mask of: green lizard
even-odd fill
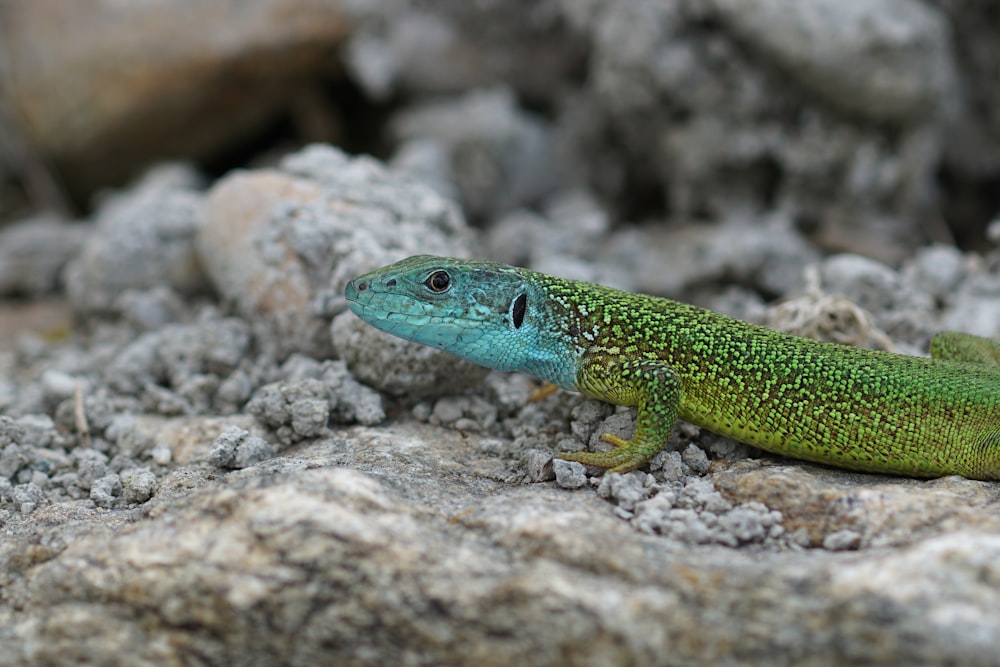
[[[354,279],[345,289],[351,310],[371,325],[402,338],[433,346],[494,369],[527,372],[559,386],[618,405],[638,407],[637,427],[630,441],[606,433],[602,438],[617,447],[608,452],[560,453],[557,457],[623,473],[637,468],[663,449],[677,418],[775,453],[854,470],[924,477],[957,474],[976,479],[1000,479],[1000,346],[980,337],[953,332],[940,333],[931,343],[932,360],[826,343],[774,331],[683,303],[550,276],[498,263],[417,255]]]

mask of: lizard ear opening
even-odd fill
[[[527,298],[526,294],[522,293],[515,298],[511,305],[511,316],[514,327],[518,329],[520,328],[523,322],[526,309],[526,304]]]

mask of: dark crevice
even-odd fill
[[[987,228],[1000,212],[1000,174],[995,171],[973,174],[945,166],[938,172],[938,183],[940,190],[940,207],[942,216],[959,247],[966,251],[987,252],[992,246],[986,235]]]

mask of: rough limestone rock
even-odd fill
[[[336,355],[328,330],[331,316],[344,309],[343,287],[350,278],[389,262],[422,252],[451,255],[468,255],[467,228],[457,208],[428,187],[390,171],[368,158],[352,158],[331,147],[314,146],[286,159],[282,169],[235,173],[217,183],[208,194],[204,221],[196,241],[201,260],[216,289],[248,320],[266,341],[273,341],[279,358],[296,351],[322,358]]]
[[[358,428],[221,477],[180,470],[140,514],[109,520],[71,505],[47,512],[47,526],[13,523],[0,550],[5,582],[0,625],[1,664],[311,664],[315,663],[593,665],[715,664],[828,665],[848,663],[996,665],[995,640],[1000,628],[1000,533],[996,523],[997,493],[982,495],[961,526],[936,526],[924,535],[895,541],[895,548],[866,546],[858,551],[765,548],[766,552],[690,543],[633,529],[593,492],[561,490],[550,485],[512,486],[489,479],[502,463],[481,455],[477,438],[435,428],[397,426],[379,429]],[[979,483],[944,482],[966,500]],[[820,480],[832,473],[803,465],[802,473]],[[803,492],[809,501],[824,502],[819,488]],[[183,478],[188,490],[181,499],[174,490]]]

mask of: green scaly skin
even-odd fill
[[[923,477],[957,474],[976,479],[1000,479],[1000,347],[986,339],[954,332],[940,333],[931,344],[932,360],[820,342],[770,330],[683,303],[550,276],[497,263],[418,255],[354,279],[345,290],[351,309],[365,321],[399,337],[431,345],[492,368],[530,373],[561,387],[615,404],[638,407],[637,430],[630,441],[604,434],[603,439],[617,446],[610,452],[561,453],[557,457],[620,472],[636,469],[664,448],[677,418],[778,454],[853,470]]]

